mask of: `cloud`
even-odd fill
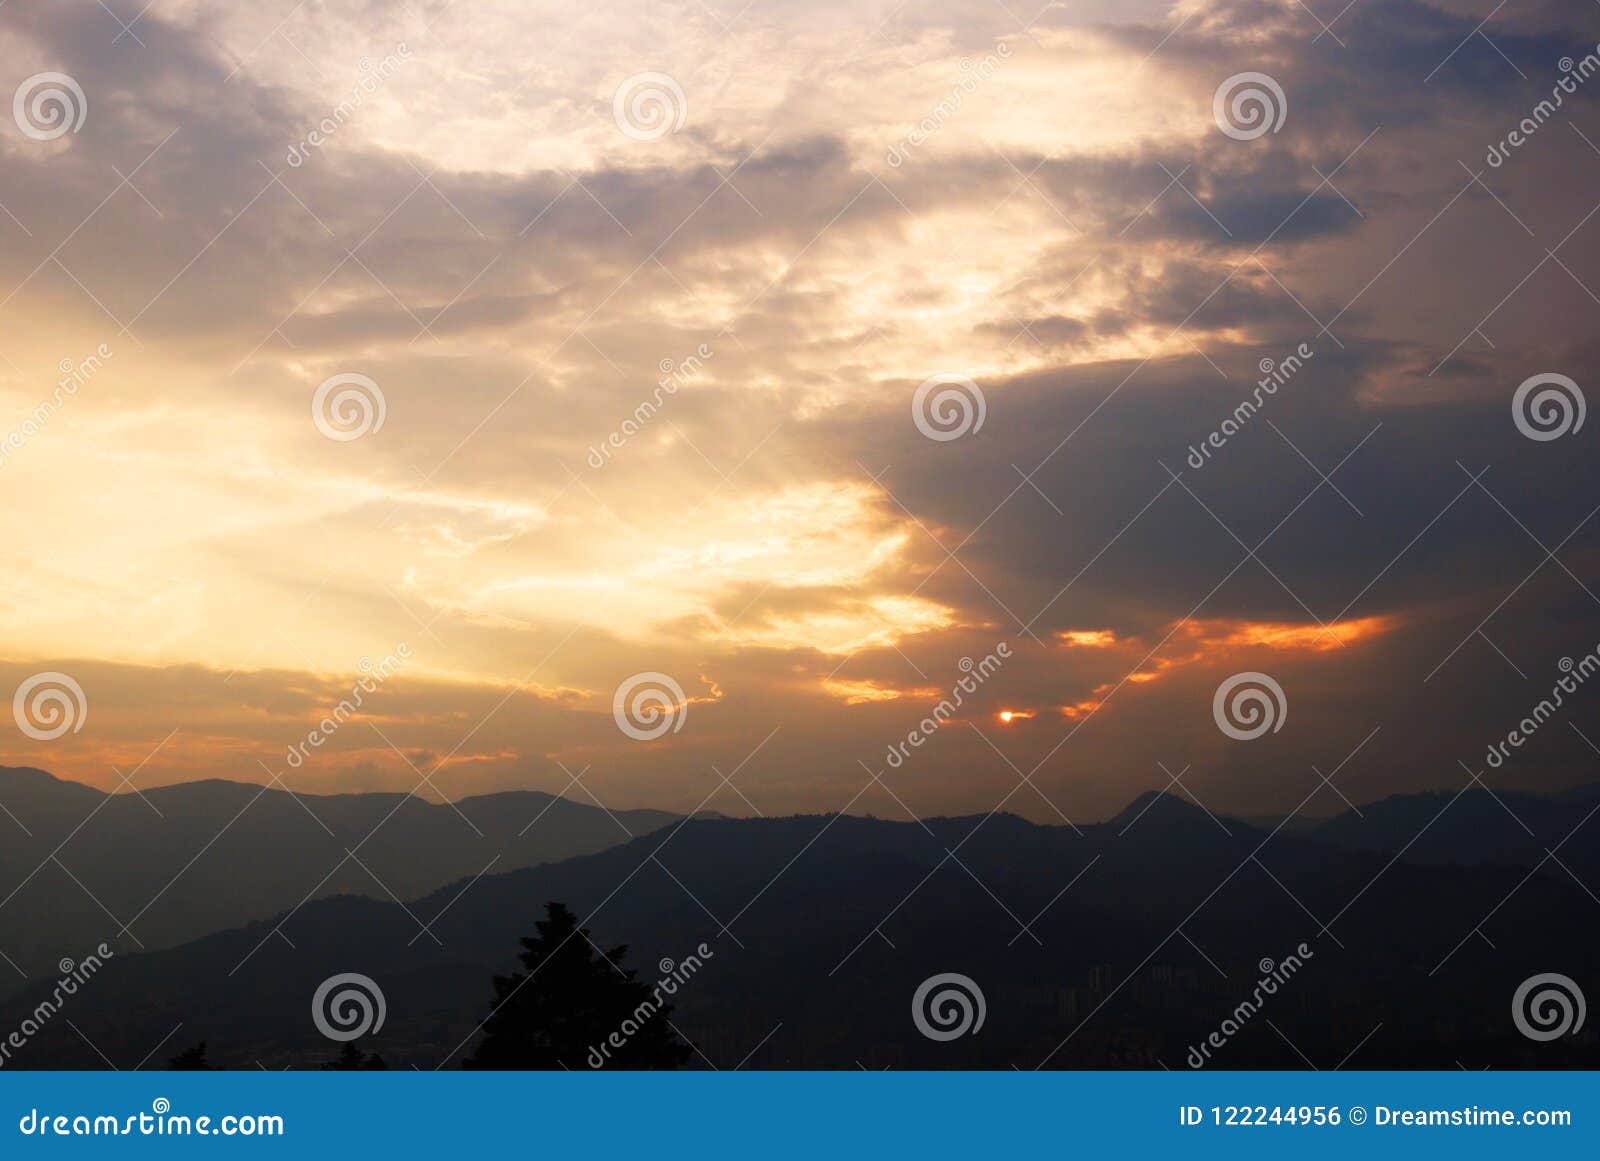
[[[689,809],[742,762],[762,809],[834,809],[862,790],[863,770],[1002,639],[1015,651],[960,727],[940,732],[901,793],[916,811],[986,810],[1033,774],[1011,809],[1108,811],[1188,763],[1193,786],[1237,809],[1293,805],[1374,726],[1382,741],[1347,775],[1369,794],[1450,783],[1515,689],[1596,639],[1594,469],[1585,438],[1531,442],[1509,415],[1516,385],[1542,371],[1595,381],[1596,254],[1594,96],[1586,86],[1501,167],[1481,161],[1592,45],[1559,6],[1532,5],[1489,22],[1465,4],[1361,3],[1323,28],[1292,1],[1050,8],[1027,28],[990,3],[901,12],[761,4],[718,16],[697,5],[640,6],[627,21],[554,13],[540,54],[509,53],[529,21],[519,5],[321,6],[288,18],[196,0],[144,12],[125,37],[99,7],[4,9],[0,37],[13,73],[71,72],[90,103],[82,132],[42,143],[0,123],[0,434],[52,406],[0,465],[13,677],[68,663],[94,677],[95,737],[4,754],[112,786],[178,726],[141,778],[257,777],[366,657],[409,641],[418,658],[384,695],[383,733],[355,727],[304,768],[308,785],[410,788],[435,763],[448,793],[533,783],[559,790],[580,767],[625,801]],[[1210,723],[1210,693],[1231,670],[1270,668],[1290,692],[1294,729],[1243,752]],[[691,699],[688,726],[663,742],[633,744],[609,723],[610,691],[644,671],[673,673]],[[1248,142],[1225,136],[1212,118],[1216,87],[1245,70],[1269,73],[1287,94],[1283,128]],[[310,413],[318,384],[348,372],[368,376],[384,396],[384,428],[351,443],[326,439]],[[948,442],[926,439],[910,415],[917,385],[941,373],[975,380],[986,403],[983,427]],[[613,121],[617,87],[642,71],[672,75],[687,102],[683,130],[640,142]],[[1583,742],[1573,736],[1502,774],[1527,786],[1574,782]],[[112,350],[93,378],[62,394],[60,362]],[[1303,346],[1301,365],[1268,392],[1261,382]],[[994,746],[985,734],[1005,707],[1017,716]]]

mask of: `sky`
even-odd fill
[[[618,3],[583,12],[568,4],[104,2],[0,6],[0,284],[0,693],[16,693],[0,759],[117,791],[220,777],[322,793],[391,790],[437,799],[533,788],[614,807],[934,816],[1007,810],[1051,824],[1108,818],[1146,789],[1172,789],[1220,812],[1327,814],[1392,793],[1466,786],[1552,791],[1597,780],[1593,690],[1580,689],[1496,764],[1485,756],[1600,645],[1596,427],[1575,413],[1594,386],[1600,298],[1600,78],[1600,9],[1532,0],[1159,3]],[[1217,699],[1241,673],[1265,701]]]

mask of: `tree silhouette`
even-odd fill
[[[676,1035],[667,1021],[673,1006],[665,1003],[660,989],[636,979],[635,972],[619,967],[628,949],[621,945],[598,955],[586,929],[579,929],[575,916],[563,903],[549,902],[545,919],[536,922],[537,935],[521,939],[523,971],[494,978],[495,999],[482,1041],[463,1067],[480,1070],[520,1070],[572,1068],[675,1069],[686,1061],[691,1050]]]
[[[364,1054],[350,1042],[345,1042],[338,1060],[325,1063],[320,1068],[324,1071],[376,1071],[387,1070],[387,1066],[378,1053]]]
[[[201,1041],[200,1043],[171,1058],[168,1065],[169,1070],[180,1071],[215,1071],[207,1059],[207,1042]]]

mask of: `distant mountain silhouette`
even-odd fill
[[[1408,861],[1436,865],[1470,866],[1480,864],[1530,867],[1545,862],[1546,851],[1559,846],[1558,858],[1586,880],[1600,879],[1600,818],[1585,827],[1579,825],[1600,799],[1600,785],[1590,785],[1549,797],[1513,791],[1474,789],[1393,796],[1338,815],[1308,832],[1316,838],[1352,850],[1397,853],[1403,850]],[[1558,862],[1550,859],[1544,870],[1570,880]]]
[[[1220,817],[1212,815],[1201,806],[1170,792],[1147,791],[1139,795],[1136,799],[1104,825],[1115,833],[1120,834],[1136,825],[1142,828],[1146,836],[1155,831],[1181,834],[1202,823],[1216,827],[1220,821],[1219,833],[1227,825]]]
[[[451,808],[398,794],[306,795],[227,781],[205,781],[112,795],[35,770],[0,767],[0,950],[27,976],[46,976],[63,957],[78,961],[103,942],[119,953],[168,947],[291,909],[305,899],[350,894],[407,901],[488,869],[500,873],[603,849],[676,821],[677,816],[657,811],[607,811],[534,791],[466,798]],[[16,970],[0,963],[0,996],[20,983]]]
[[[72,999],[72,1028],[51,1021],[16,1058],[16,1067],[105,1067],[96,1050],[128,1068],[165,1040],[205,1042],[219,1067],[317,1067],[338,1057],[311,1020],[311,996],[329,976],[358,971],[378,982],[388,1003],[383,1030],[357,1043],[396,1067],[460,1067],[482,1037],[486,980],[515,969],[518,943],[553,899],[567,903],[601,948],[623,942],[646,984],[704,944],[715,953],[672,997],[672,1027],[695,1047],[688,1067],[1184,1067],[1188,1052],[1236,1012],[1266,970],[1306,946],[1303,968],[1214,1054],[1210,1067],[1595,1067],[1600,1061],[1595,1020],[1580,1035],[1541,1045],[1519,1035],[1511,1019],[1511,995],[1528,976],[1555,970],[1592,985],[1600,976],[1600,942],[1592,939],[1594,899],[1569,877],[1494,864],[1440,866],[1391,856],[1410,839],[1397,819],[1370,851],[1286,828],[1276,834],[1161,795],[1136,802],[1110,822],[1077,828],[1034,825],[1010,815],[894,822],[845,816],[691,820],[597,853],[451,885],[406,905],[344,896],[310,903],[286,918],[221,932],[176,949],[115,959]],[[922,981],[948,971],[970,976],[987,998],[981,1032],[942,1043],[921,1034],[912,1017],[912,998]],[[0,1027],[23,1016],[48,988],[37,984],[0,1009]],[[1552,799],[1571,829],[1587,808],[1577,800]],[[1381,821],[1405,804],[1362,812]]]

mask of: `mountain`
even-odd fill
[[[347,894],[394,900],[415,899],[454,881],[594,852],[674,822],[677,816],[654,810],[608,812],[535,791],[497,794],[441,805],[399,794],[307,795],[242,783],[206,781],[112,795],[35,770],[0,767],[0,954],[0,995],[24,977],[46,975],[64,958],[79,960],[103,942],[118,952],[165,948],[291,909],[305,900]]]
[[[1596,1067],[1600,1048],[1593,1022],[1579,1036],[1539,1045],[1515,1031],[1510,1000],[1521,980],[1551,970],[1592,982],[1600,976],[1600,946],[1591,937],[1593,899],[1577,883],[1505,866],[1428,866],[1286,830],[1274,834],[1164,796],[1139,802],[1110,822],[1081,828],[1038,826],[1009,815],[896,822],[836,815],[765,819],[694,819],[594,854],[454,884],[405,905],[370,898],[336,897],[171,950],[114,958],[70,999],[15,1057],[17,1067],[132,1067],[205,1039],[213,1062],[230,1067],[314,1067],[337,1052],[312,1021],[313,994],[330,976],[357,971],[374,979],[387,1001],[384,1028],[358,1043],[399,1067],[458,1067],[489,1010],[492,975],[510,970],[519,943],[551,899],[570,904],[601,947],[629,944],[624,964],[651,983],[705,948],[704,965],[673,995],[673,1026],[694,1044],[696,1067],[1185,1067],[1192,1050],[1221,1028],[1229,1033],[1208,1063],[1216,1067]],[[985,996],[985,1023],[975,1034],[939,1042],[919,1033],[911,1009],[919,984],[945,972],[969,976]],[[23,1019],[51,990],[47,981],[0,1009],[0,1026]],[[1263,999],[1261,979],[1292,962],[1296,970]]]
[[[1600,882],[1600,820],[1588,818],[1600,803],[1600,786],[1590,784],[1550,796],[1473,788],[1461,792],[1443,791],[1393,796],[1346,812],[1316,826],[1309,833],[1319,839],[1345,849],[1404,854],[1407,861],[1441,866],[1489,864],[1525,867],[1544,865],[1543,871],[1569,880],[1563,863],[1585,881]],[[1554,848],[1558,854],[1547,862],[1545,853]]]

